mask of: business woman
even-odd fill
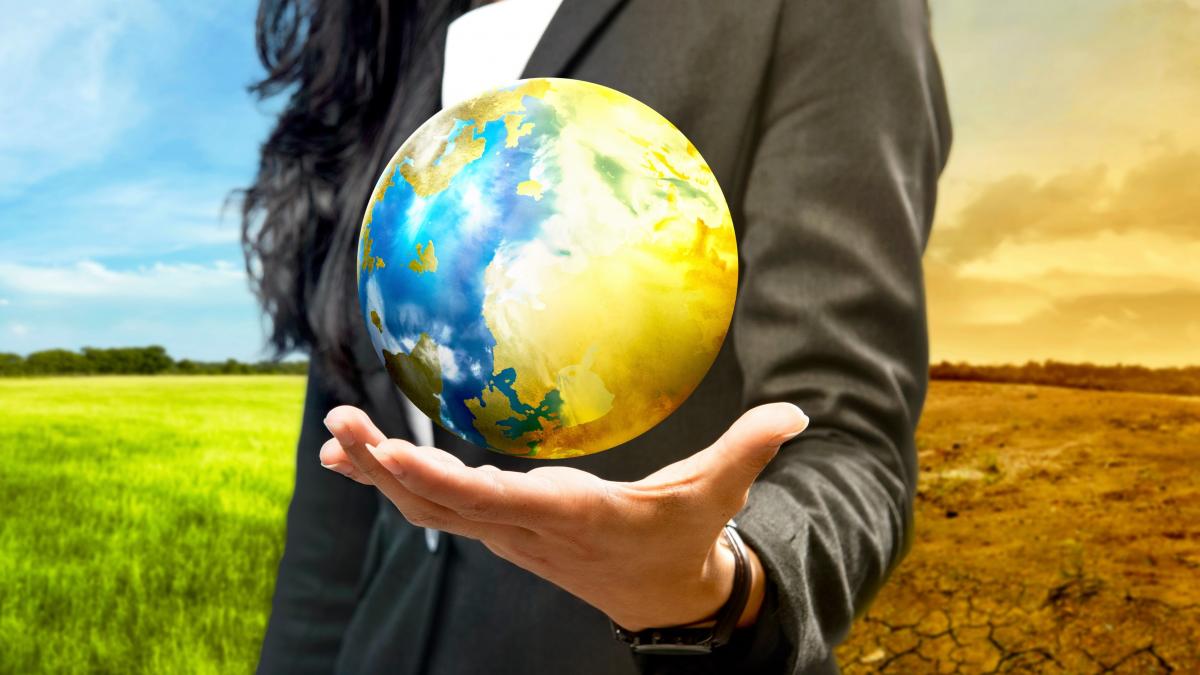
[[[916,474],[914,432],[926,390],[927,342],[921,264],[951,131],[924,0],[503,0],[492,6],[461,0],[262,0],[258,23],[259,51],[268,73],[257,92],[288,97],[245,200],[245,249],[277,349],[308,349],[312,359],[285,548],[258,670],[265,673],[342,672],[457,673],[837,672],[832,650],[908,548]],[[370,346],[356,308],[354,270],[357,229],[375,179],[396,147],[449,97],[520,76],[570,77],[607,85],[641,100],[671,120],[701,151],[724,189],[738,234],[741,274],[736,312],[724,348],[699,388],[676,413],[642,437],[599,455],[542,463],[487,453],[411,416]]]

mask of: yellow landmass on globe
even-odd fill
[[[533,197],[537,201],[541,201],[543,194],[543,187],[540,182],[530,179],[517,184],[516,193],[520,195]]]
[[[423,168],[417,168],[411,163],[402,163],[399,167],[400,173],[410,184],[416,194],[422,197],[429,197],[447,188],[454,177],[466,165],[482,157],[486,144],[486,138],[476,137],[472,127],[465,127],[454,140],[453,150],[441,156],[436,164]]]
[[[510,114],[504,117],[506,132],[506,138],[505,147],[510,148],[517,147],[520,138],[529,135],[532,131],[534,126],[533,122],[521,124],[525,116],[518,114]]]
[[[559,417],[562,427],[572,427],[594,421],[609,413],[613,406],[614,395],[607,389],[602,378],[590,369],[595,347],[593,347],[585,358],[583,363],[568,366],[559,370],[557,380],[557,389],[562,397],[563,403]]]
[[[421,333],[417,342],[410,353],[383,351],[385,366],[394,382],[398,382],[417,408],[433,420],[440,419],[440,395],[443,387],[437,343],[425,333]]]
[[[382,175],[373,192],[372,197],[366,210],[364,217],[364,226],[371,224],[373,216],[373,206],[377,201],[382,201],[388,189],[394,186],[394,176],[395,172],[394,167],[389,166],[387,170]]]
[[[552,83],[547,79],[532,79],[506,90],[500,90],[487,97],[480,97],[469,100],[456,112],[464,120],[475,120],[474,130],[482,133],[488,123],[499,119],[507,114],[524,110],[523,100],[525,96],[541,99],[550,88]]]
[[[372,323],[381,334],[383,333],[383,327],[382,323],[381,318],[376,310],[372,309],[370,312],[370,319]]]
[[[540,429],[527,432],[513,439],[502,431],[499,422],[520,417],[512,407],[508,397],[495,387],[487,387],[480,397],[466,401],[467,406],[474,416],[474,426],[485,438],[491,446],[508,453],[540,457],[565,457],[583,454],[572,447],[563,448],[556,440],[563,437],[564,429],[586,425],[602,418],[613,409],[614,396],[606,387],[602,378],[590,369],[596,346],[592,346],[582,362],[561,368],[552,379],[562,400],[557,420],[543,420]]]
[[[706,373],[727,332],[737,288],[737,245],[728,210],[712,172],[693,145],[682,137],[663,133],[664,118],[625,98],[598,89],[564,99],[550,86],[543,100],[566,117],[557,144],[556,219],[544,223],[540,237],[493,259],[485,272],[484,318],[497,343],[493,351],[494,372],[515,371],[512,388],[523,405],[536,407],[554,393],[561,399],[557,419],[510,439],[512,425],[496,424],[516,417],[508,399],[494,388],[467,404],[476,416],[475,427],[490,445],[505,451],[545,458],[567,457],[619,444],[651,428],[683,402]],[[537,198],[534,186],[521,183],[516,192]]]
[[[433,273],[437,271],[438,264],[438,260],[435,254],[433,241],[429,241],[424,247],[419,243],[415,244],[416,252],[416,258],[408,263],[410,269],[419,274],[427,272]]]
[[[517,374],[513,387],[522,402],[533,405],[555,389],[562,398],[561,424],[510,440],[494,422],[514,416],[503,395],[484,396],[483,406],[468,404],[477,417],[476,428],[491,445],[512,452],[528,451],[528,443],[536,443],[538,458],[558,458],[582,454],[585,448],[610,447],[650,428],[683,402],[707,370],[726,333],[736,291],[736,251],[732,227],[712,229],[675,221],[673,228],[678,235],[669,246],[647,239],[608,256],[591,256],[577,268],[555,256],[527,255],[516,261],[515,269],[493,261],[485,274],[490,291],[484,305],[484,317],[497,342],[492,354],[496,373],[512,367]],[[521,295],[504,292],[518,279],[528,283],[530,276],[546,290],[533,302]],[[622,307],[621,320],[597,321],[597,308]],[[559,369],[552,366],[561,363],[578,364]]]
[[[400,173],[418,196],[429,197],[445,189],[462,168],[481,157],[486,147],[486,139],[476,134],[482,134],[488,123],[498,120],[507,115],[524,110],[523,100],[525,96],[541,97],[551,85],[546,79],[535,79],[490,96],[473,99],[456,110],[456,117],[435,116],[419,129],[406,144],[419,150],[414,156],[394,157],[386,174],[390,174],[393,166],[397,165]],[[517,138],[532,131],[532,122],[517,127]],[[383,198],[386,188],[375,196],[373,203]],[[510,128],[508,141],[516,142]],[[459,122],[468,123],[460,127]]]
[[[486,387],[479,398],[472,398],[465,402],[474,417],[474,426],[493,448],[509,454],[528,454],[530,450],[529,444],[539,442],[544,434],[527,434],[520,438],[512,439],[503,434],[496,423],[517,416],[504,393],[493,387]]]
[[[368,274],[376,269],[385,267],[384,260],[380,257],[372,255],[372,247],[373,241],[370,235],[370,230],[369,225],[364,225],[362,231],[360,238],[360,245],[362,249],[361,258],[361,271],[366,271]]]

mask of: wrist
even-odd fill
[[[660,654],[709,653],[712,649],[729,643],[737,630],[755,624],[765,598],[765,586],[763,568],[755,553],[746,546],[731,521],[722,531],[723,539],[714,544],[700,574],[695,580],[701,589],[714,588],[714,583],[723,591],[713,594],[703,590],[696,594],[721,603],[709,620],[680,623],[658,628],[634,628],[623,627],[614,620],[612,626],[616,639],[629,645],[635,652]],[[726,567],[721,551],[728,551],[733,561],[732,579],[721,573]],[[700,600],[689,592],[679,599],[686,604]],[[709,602],[700,601],[700,606],[712,607]]]
[[[734,589],[735,564],[734,555],[726,539],[722,536],[715,545],[706,569],[711,571],[708,588],[712,589],[709,593],[712,598],[707,605],[713,608],[704,618],[684,625],[683,627],[696,628],[710,627],[715,623],[718,612],[729,601]],[[749,594],[744,608],[736,624],[737,628],[746,628],[755,625],[764,603],[766,586],[766,575],[760,559],[752,547],[742,542],[745,553],[749,588]]]

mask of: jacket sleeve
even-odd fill
[[[738,522],[746,540],[761,557],[778,604],[777,617],[788,655],[786,672],[801,672],[832,660],[831,652],[909,547],[916,474],[914,432],[927,388],[928,348],[921,258],[930,230],[938,178],[950,145],[949,119],[924,0],[808,0],[783,3],[772,61],[765,84],[760,132],[746,184],[741,253],[744,268],[731,336],[744,377],[744,406],[777,401],[795,402],[811,417],[811,428],[783,449],[757,481]]]
[[[310,366],[297,458],[295,487],[287,516],[285,548],[279,568],[270,616],[258,666],[258,673],[332,673],[344,632],[357,604],[358,587],[378,506],[375,489],[347,479],[320,466],[319,449],[329,435],[322,422],[326,414],[338,402],[316,364]]]

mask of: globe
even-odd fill
[[[605,86],[569,79],[537,78],[487,92],[436,113],[403,143],[382,173],[366,209],[359,239],[357,277],[360,306],[373,343],[394,382],[420,411],[456,436],[499,453],[537,458],[562,458],[599,452],[623,443],[650,429],[676,410],[699,384],[722,346],[734,307],[738,277],[737,246],[729,210],[714,175],[695,147],[669,122],[643,103]]]

